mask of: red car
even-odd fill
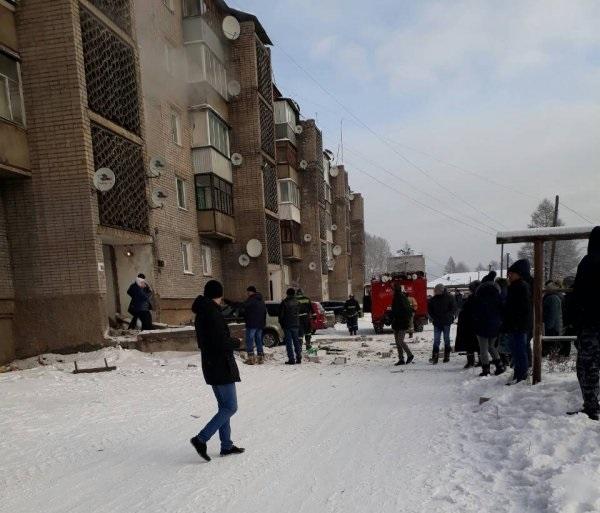
[[[322,305],[318,302],[311,302],[312,308],[312,317],[311,321],[312,329],[313,333],[318,330],[323,330],[328,328],[327,316],[325,310]]]

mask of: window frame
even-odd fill
[[[162,0],[163,5],[172,13],[176,12],[175,11],[175,7],[174,0]]]
[[[178,146],[182,146],[182,139],[181,128],[182,126],[181,113],[174,108],[171,108],[170,113],[170,123],[171,141]],[[175,118],[175,126],[172,124]]]
[[[228,159],[231,157],[230,138],[230,133],[229,135],[230,128],[225,121],[220,118],[212,109],[206,109],[206,117],[208,141],[208,145],[213,148]],[[222,141],[225,145],[225,147],[217,146],[217,141],[213,139],[213,135],[211,129],[213,125],[225,131],[223,133],[215,135],[215,139],[223,139]],[[210,124],[212,119],[212,125]]]
[[[193,275],[193,267],[192,263],[193,261],[192,256],[192,252],[193,246],[191,241],[183,240],[180,243],[180,247],[182,259],[182,266],[184,274]]]
[[[191,0],[199,7],[198,11],[193,14],[188,14],[188,0],[183,0],[182,5],[183,18],[190,17],[195,17],[202,16],[207,13],[207,8],[206,4],[204,0]]]
[[[7,105],[10,117],[8,118],[0,116],[1,119],[24,128],[26,127],[26,117],[25,113],[20,61],[18,57],[10,53],[6,52],[0,50],[0,55],[15,64],[15,74],[16,80],[5,74],[0,73],[0,79],[4,84],[4,88],[7,101]],[[11,89],[11,82],[15,83],[17,93],[19,94],[16,103],[13,97],[13,92]],[[18,120],[15,117],[15,107],[17,107],[20,116]]]
[[[212,261],[212,247],[205,244],[201,244],[201,248],[202,270],[203,276],[209,277],[213,276]]]
[[[194,179],[194,183],[196,198],[196,207],[197,211],[216,211],[229,216],[234,217],[233,192],[233,184],[214,173],[197,173]],[[200,207],[199,195],[198,192],[202,188],[202,197],[207,206],[203,208]],[[204,178],[208,178],[208,184],[198,184],[200,177]],[[208,192],[209,203],[206,200],[206,196]]]
[[[301,199],[300,188],[297,182],[290,178],[278,179],[278,196],[279,204],[291,204],[300,210]],[[287,195],[292,197],[291,199],[283,200],[283,189],[284,185],[288,190]],[[289,184],[292,184],[291,191]]]
[[[177,202],[177,206],[179,210],[187,211],[188,209],[187,193],[186,188],[186,180],[176,175],[175,180],[176,196]],[[180,188],[180,183],[181,185],[181,191]]]

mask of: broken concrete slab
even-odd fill
[[[336,356],[333,361],[332,364],[339,365],[345,365],[347,362],[347,358],[342,356]]]

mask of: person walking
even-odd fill
[[[434,328],[434,342],[431,363],[437,364],[439,357],[439,351],[442,335],[444,339],[444,362],[448,362],[450,357],[451,350],[450,333],[451,326],[454,321],[456,312],[456,303],[454,298],[447,290],[443,284],[437,284],[434,289],[434,295],[429,301],[428,307],[429,311],[429,316],[432,321]]]
[[[244,363],[251,365],[264,363],[263,333],[266,323],[267,309],[262,296],[253,285],[247,288],[247,299],[242,305],[243,313],[245,321],[245,331],[247,358]],[[256,345],[256,356],[254,354]]]
[[[517,261],[509,267],[508,272],[509,285],[505,307],[503,328],[508,335],[509,339],[514,370],[514,378],[507,384],[513,384],[526,380],[528,371],[528,337],[532,329],[533,315],[532,308],[531,278],[530,265],[527,260],[522,259]]]
[[[509,367],[511,360],[510,343],[508,335],[504,328],[504,322],[501,327],[498,342],[498,351],[500,355],[500,358],[505,368]],[[503,311],[505,307],[509,284],[507,278],[497,278],[496,282],[500,289],[500,294]]]
[[[279,320],[281,326],[284,331],[284,341],[287,349],[288,361],[284,362],[288,365],[300,364],[302,360],[302,343],[299,334],[301,324],[300,317],[300,304],[296,296],[296,292],[293,288],[289,288],[286,293],[286,297],[280,305]]]
[[[416,313],[418,309],[418,303],[415,298],[411,296],[407,296],[409,302],[411,307],[411,313],[408,330],[409,338],[413,338],[414,333],[415,329],[415,321],[414,323]]]
[[[543,300],[543,309],[544,335],[549,336],[563,336],[563,299],[559,289],[561,288],[560,284],[552,280],[548,280],[545,285],[547,291],[544,295]],[[544,342],[542,349],[542,355],[547,356],[556,354],[561,355],[565,352],[563,348],[564,343],[560,342]],[[570,341],[568,344],[569,351],[566,356],[570,354]]]
[[[596,226],[592,231],[589,239],[587,255],[583,257],[578,267],[573,289],[572,297],[569,305],[570,309],[569,316],[578,334],[576,346],[578,350],[577,361],[577,376],[582,393],[583,401],[583,411],[591,420],[599,420],[600,409],[599,400],[600,385],[599,381],[600,371],[600,232],[600,226]]]
[[[413,312],[411,305],[405,292],[400,284],[396,284],[393,297],[391,309],[392,327],[398,352],[398,362],[394,365],[400,365],[409,364],[413,361],[414,356],[405,340],[406,333],[410,326],[410,319]],[[405,362],[404,355],[406,351],[407,358]]]
[[[132,284],[128,288],[127,293],[131,298],[130,304],[128,310],[132,318],[129,325],[129,329],[136,329],[138,319],[142,322],[142,330],[153,330],[151,309],[152,311],[152,299],[153,293],[147,282],[144,274],[140,273]]]
[[[312,325],[312,318],[313,314],[312,305],[312,301],[308,297],[304,295],[303,291],[299,288],[296,293],[296,298],[299,304],[299,309],[300,325],[299,336],[300,340],[305,339],[306,349],[311,349],[311,339],[313,330]]]
[[[240,382],[240,376],[233,351],[239,347],[239,341],[231,337],[229,329],[220,308],[223,298],[223,287],[221,283],[215,280],[209,280],[204,287],[204,294],[197,297],[192,306],[192,310],[195,315],[195,327],[198,345],[201,352],[202,370],[206,383],[212,387],[218,406],[218,412],[195,437],[191,438],[190,442],[202,458],[207,461],[212,460],[207,452],[207,443],[218,430],[221,443],[221,456],[225,456],[244,453],[245,449],[235,446],[231,440],[231,432],[230,419],[238,411],[235,382]]]
[[[470,293],[467,298],[463,300],[463,305],[458,315],[455,349],[456,352],[466,352],[467,356],[467,361],[463,369],[475,367],[475,354],[479,352],[479,343],[475,332],[474,321],[474,313],[475,293],[480,284],[480,281],[474,281],[469,284],[469,289]]]
[[[479,344],[479,352],[482,365],[482,371],[479,376],[488,376],[490,372],[490,354],[492,357],[492,362],[495,367],[495,375],[499,375],[505,372],[505,367],[502,362],[498,350],[498,340],[503,320],[503,307],[500,287],[495,283],[496,271],[492,271],[482,279],[482,284],[476,289],[473,313],[474,326]]]
[[[344,309],[348,330],[350,335],[357,335],[358,325],[358,319],[360,312],[360,305],[353,295],[350,295],[348,300],[345,302]]]

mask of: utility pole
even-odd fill
[[[551,243],[551,251],[550,264],[548,277],[549,281],[553,279],[554,265],[556,249],[556,242],[554,239]],[[555,200],[555,205],[553,223],[553,227],[556,227],[558,222],[559,201],[559,197],[560,196],[556,195]]]

